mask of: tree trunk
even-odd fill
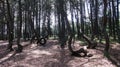
[[[21,0],[18,1],[19,7],[19,21],[17,25],[17,43],[18,47],[17,51],[20,52],[22,52],[23,47],[22,46],[20,43],[21,34],[23,33],[21,33],[22,29],[22,13],[21,6],[22,8],[21,1]]]
[[[108,34],[106,30],[107,22],[107,13],[106,15],[107,7],[107,0],[103,0],[104,2],[104,14],[103,27],[103,32],[105,39],[106,43],[105,50],[107,52],[109,52],[109,48],[110,46],[109,42],[109,38]]]
[[[118,42],[120,43],[120,27],[119,23],[120,25],[119,20],[119,0],[117,0],[117,14],[116,23],[117,27],[116,25],[117,29]]]
[[[7,23],[8,35],[8,39],[9,43],[7,49],[11,51],[14,49],[12,49],[13,41],[13,28],[14,24],[13,26],[13,21],[10,10],[10,5],[8,0],[6,0],[7,6]]]

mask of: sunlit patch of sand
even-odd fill
[[[60,47],[56,46],[52,46],[53,49],[58,49]]]
[[[33,54],[34,56],[34,54],[37,55],[43,54],[46,55],[51,55],[53,54],[48,51],[42,50],[35,50],[30,52]]]
[[[37,44],[31,44],[31,48],[37,47]]]
[[[7,45],[9,43],[7,42],[3,43],[0,43],[2,45]]]
[[[120,45],[119,43],[114,43],[116,44],[112,44],[112,49],[118,49],[119,50],[118,46]]]

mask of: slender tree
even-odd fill
[[[14,22],[12,17],[10,8],[10,4],[8,0],[6,0],[7,8],[7,23],[8,35],[8,39],[9,43],[7,49],[11,51],[14,49],[12,49],[13,41],[13,32],[14,34],[13,29],[14,26],[13,23]]]
[[[22,28],[22,12],[21,8],[22,10],[21,6],[22,8],[21,1],[21,0],[18,1],[19,7],[19,21],[17,27],[17,43],[18,47],[17,51],[20,52],[22,52],[23,47],[22,47],[20,43],[21,36],[22,32],[21,34]]]
[[[104,14],[103,23],[103,31],[106,43],[105,50],[107,52],[109,52],[109,48],[110,46],[109,42],[109,38],[108,34],[106,30],[107,22],[107,13],[106,15],[107,9],[107,3],[108,1],[107,0],[103,0],[104,5],[104,9],[103,14]]]

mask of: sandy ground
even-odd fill
[[[104,57],[102,52],[98,50],[89,49],[89,53],[94,55],[91,57],[75,57],[71,56],[69,50],[66,48],[63,50],[60,49],[57,41],[55,40],[48,40],[46,45],[45,47],[36,45],[37,44],[31,44],[24,49],[22,53],[16,54],[14,55],[13,56],[14,52],[10,52],[10,53],[4,56],[4,58],[10,58],[5,61],[4,60],[3,58],[0,58],[0,67],[117,67],[111,63],[106,57]],[[1,53],[2,51],[5,49],[0,48],[1,50],[0,49]],[[0,45],[3,45],[2,41],[1,43],[0,41]],[[23,42],[22,44],[24,44]],[[0,54],[1,55],[3,53]]]

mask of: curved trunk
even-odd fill
[[[72,42],[72,40],[73,36],[71,35],[68,41],[68,47],[71,53],[72,52],[73,53],[74,52],[71,46]]]

